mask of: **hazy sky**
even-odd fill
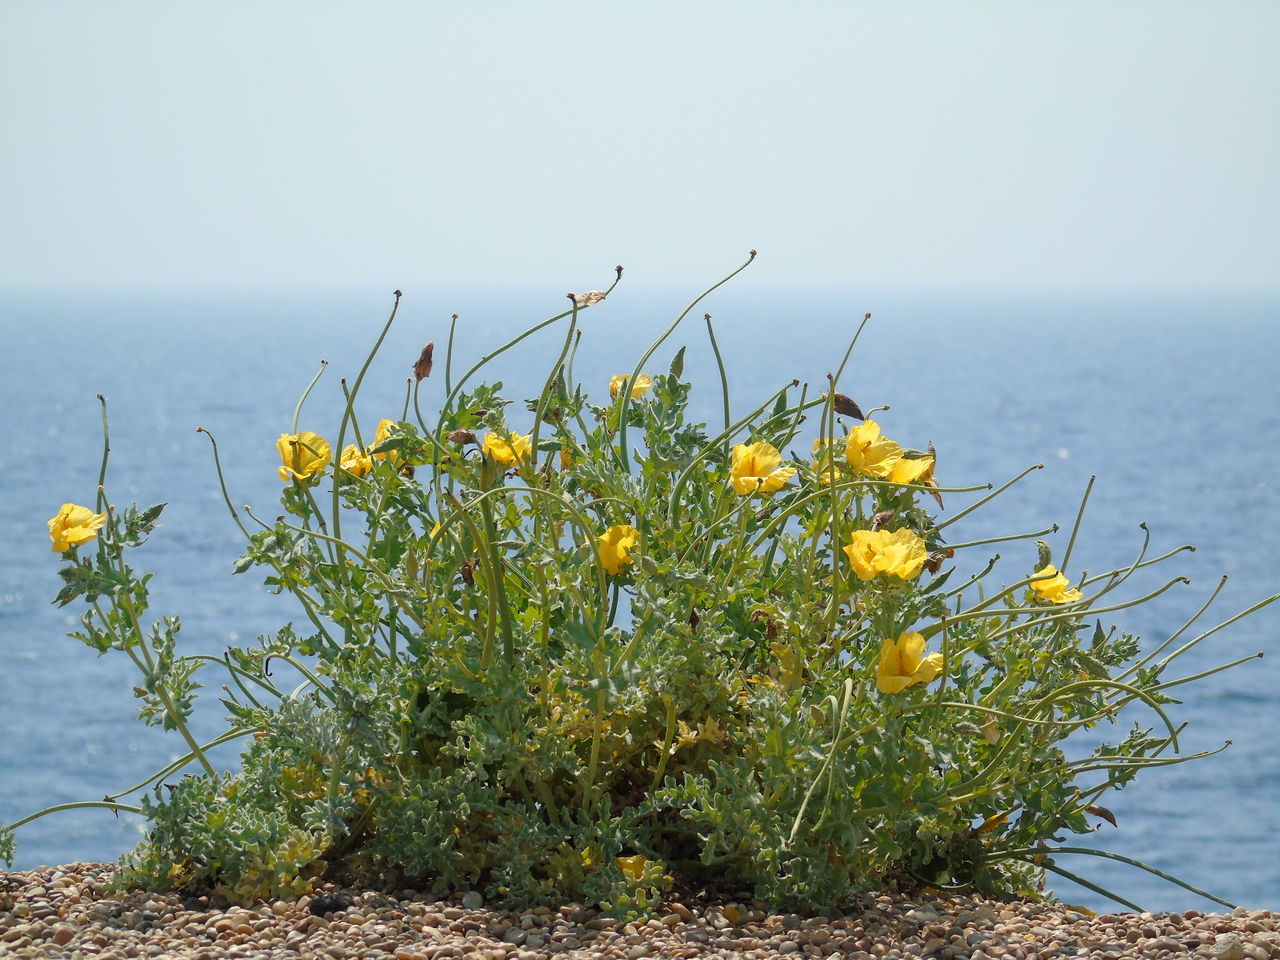
[[[712,279],[757,246],[756,281],[775,288],[1144,289],[1280,288],[1280,3],[1219,0],[969,3],[747,2],[247,2],[0,0],[0,288],[134,286],[317,287],[536,284],[576,289],[606,283],[615,262],[646,283],[682,285]]]

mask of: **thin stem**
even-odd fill
[[[234,521],[245,537],[249,539],[251,535],[232,504],[230,499],[221,465],[217,443],[212,433],[202,426],[197,426],[196,432],[204,434],[211,444],[213,454],[215,469],[224,501]]]
[[[1079,531],[1081,527],[1084,513],[1091,491],[1096,480],[1096,475],[1090,477],[1084,494],[1082,498],[1066,551],[1059,569],[1064,573],[1069,563]]]
[[[1035,464],[1024,471],[985,497],[972,504],[968,507],[944,521],[934,526],[931,532],[936,533],[978,509],[1020,481],[1033,472],[1044,468],[1044,464]]]
[[[728,382],[725,368],[712,325],[712,317],[710,313],[705,313],[704,317],[710,342],[716,362],[721,382],[722,392],[723,417],[724,431],[728,432],[730,424],[730,399]],[[729,456],[728,442],[726,438],[725,457]]]
[[[698,303],[715,290],[729,281],[753,262],[757,254],[753,249],[745,262],[722,279],[704,291],[685,308],[670,325],[650,346],[637,363],[627,383],[634,384],[645,365],[656,350],[673,332]],[[619,419],[618,453],[620,469],[629,474],[631,469],[628,453],[627,436],[627,413],[630,403],[630,391],[623,393]]]
[[[327,360],[321,359],[319,368],[301,395],[295,407],[291,423],[291,434],[297,434],[301,410],[310,393],[324,372],[328,364]]]

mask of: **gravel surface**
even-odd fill
[[[965,960],[1054,958],[1199,957],[1229,960],[1280,958],[1280,929],[1275,912],[1238,909],[1230,914],[1173,913],[1089,915],[1062,905],[1025,902],[1003,903],[967,897],[868,897],[845,915],[830,917],[771,913],[745,895],[738,900],[670,902],[662,918],[630,924],[577,905],[519,911],[488,910],[477,892],[437,901],[406,890],[388,894],[326,888],[320,906],[338,908],[316,916],[312,897],[223,910],[210,908],[206,901],[144,891],[108,892],[111,865],[81,863],[0,875],[0,957],[58,960],[145,958],[276,960],[421,960],[464,957],[474,960],[542,960],[546,958],[711,958],[831,957],[858,960],[917,957]]]

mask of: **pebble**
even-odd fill
[[[1006,904],[959,896],[863,896],[845,914],[832,918],[794,913],[767,913],[768,904],[739,892],[717,903],[696,899],[666,903],[658,917],[627,921],[578,904],[513,912],[484,907],[482,894],[469,890],[458,899],[438,901],[409,890],[396,891],[394,901],[381,894],[326,887],[295,902],[281,901],[217,910],[205,900],[138,891],[108,891],[110,866],[78,864],[0,875],[0,956],[17,960],[329,960],[697,960],[761,960],[824,957],[853,960],[1102,960],[1109,958],[1160,958],[1166,960],[1280,960],[1280,926],[1274,911],[1237,909],[1230,914],[1114,914],[1095,917],[1061,905],[1021,902]],[[352,899],[348,907],[313,915],[339,896]]]

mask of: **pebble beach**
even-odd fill
[[[521,911],[491,909],[475,891],[442,900],[407,889],[390,893],[327,888],[299,899],[216,910],[204,899],[142,891],[110,891],[111,865],[80,863],[0,874],[0,957],[48,960],[122,960],[140,958],[267,960],[539,960],[675,958],[721,958],[828,957],[856,959],[935,958],[942,960],[1022,960],[1204,957],[1214,960],[1262,960],[1280,957],[1280,928],[1275,911],[1089,914],[1061,904],[991,901],[972,897],[879,895],[864,898],[836,917],[773,913],[747,895],[668,902],[660,918],[629,922],[574,904]]]

